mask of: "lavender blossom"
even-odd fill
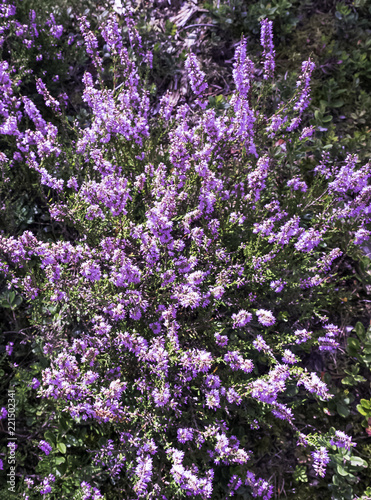
[[[198,98],[202,94],[207,87],[207,83],[205,81],[205,73],[200,70],[199,64],[195,55],[191,52],[188,56],[185,63],[186,70],[187,70],[190,83],[193,92]]]
[[[273,22],[266,19],[261,20],[261,34],[260,41],[263,48],[264,66],[264,79],[272,78],[274,73],[275,65],[275,52],[273,42]]]
[[[302,63],[302,68],[301,75],[297,82],[297,86],[300,91],[299,95],[293,109],[301,113],[307,108],[310,102],[310,86],[311,74],[315,68],[315,64],[309,60]]]
[[[247,323],[251,321],[252,317],[252,314],[244,310],[240,310],[237,314],[232,314],[233,326],[233,328],[240,327],[244,327]]]
[[[269,326],[273,325],[276,321],[271,311],[270,311],[262,309],[256,311],[256,314],[258,318],[259,323],[260,323],[265,326]]]
[[[267,353],[271,351],[271,349],[270,348],[261,335],[259,335],[255,338],[257,339],[253,341],[253,346],[259,351],[263,351]]]
[[[6,352],[9,357],[12,354],[14,345],[14,342],[9,342],[6,346]]]
[[[246,52],[246,40],[243,38],[238,46],[236,50],[235,56],[235,60],[233,72],[233,76],[237,91],[238,91],[241,97],[246,97],[250,89],[252,77],[255,69],[252,61],[247,57]]]
[[[177,436],[178,440],[180,443],[184,443],[193,439],[193,429],[185,428],[181,428],[177,430]]]
[[[50,493],[52,491],[51,482],[52,484],[55,480],[55,476],[53,474],[49,474],[48,476],[43,479],[42,486],[40,493],[43,495]]]
[[[150,456],[146,455],[140,455],[138,458],[138,463],[135,469],[135,473],[138,479],[138,480],[134,487],[134,490],[137,494],[142,495],[147,491],[149,481],[150,481],[152,474],[153,460]]]
[[[319,449],[314,452],[312,452],[312,456],[314,460],[313,466],[317,475],[321,476],[319,477],[324,477],[326,472],[326,467],[329,462],[330,462],[330,458],[327,451],[325,447],[320,447]]]
[[[331,438],[330,443],[332,446],[336,446],[340,448],[344,448],[348,450],[349,451],[352,447],[356,446],[356,443],[352,442],[352,441],[351,437],[347,435],[342,431],[336,430],[335,433],[335,437]]]
[[[49,455],[52,450],[52,448],[50,444],[43,440],[41,440],[38,446],[46,455]]]
[[[366,241],[368,241],[371,235],[371,231],[365,229],[365,228],[361,228],[354,233],[354,238],[353,243],[356,245],[360,245]]]
[[[301,329],[303,330],[297,330],[294,332],[297,338],[296,339],[296,344],[300,344],[305,342],[309,339],[311,338],[312,332],[309,332],[305,329]]]

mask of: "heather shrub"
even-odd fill
[[[312,79],[312,101],[311,112],[307,117],[316,128],[316,138],[319,143],[330,148],[333,156],[341,156],[343,150],[358,154],[362,161],[369,161],[371,148],[369,126],[371,60],[370,55],[370,5],[368,1],[343,2],[280,0],[273,1],[264,0],[247,4],[240,0],[236,0],[229,2],[204,2],[207,12],[207,23],[214,23],[214,28],[208,28],[207,57],[213,59],[214,65],[219,66],[219,72],[229,81],[220,56],[221,49],[228,51],[242,35],[247,37],[250,45],[249,52],[255,54],[259,36],[259,22],[263,17],[273,21],[278,65],[280,72],[277,76],[277,82],[284,79],[294,82],[297,77],[297,71],[302,60],[311,57],[316,66]]]
[[[99,41],[83,16],[79,22],[81,36],[92,66],[83,74],[81,99],[86,113],[70,121],[66,116],[67,96],[60,103],[38,77],[35,81],[36,90],[55,119],[46,119],[31,99],[15,89],[11,65],[1,62],[1,84],[5,97],[0,132],[11,143],[13,157],[2,152],[2,163],[11,170],[17,161],[35,173],[52,222],[60,224],[61,231],[43,239],[28,229],[17,237],[0,234],[1,269],[11,288],[32,304],[35,349],[45,362],[40,377],[32,380],[33,390],[66,418],[60,424],[67,431],[75,424],[91,423],[103,433],[99,440],[81,434],[80,441],[86,468],[78,471],[61,459],[67,449],[63,437],[50,434],[32,443],[40,457],[37,478],[25,477],[24,496],[56,495],[70,476],[84,477],[73,498],[227,498],[231,496],[271,498],[274,493],[250,446],[260,429],[268,436],[272,428],[295,434],[298,444],[311,459],[315,473],[323,478],[332,457],[356,468],[365,466],[353,454],[353,437],[330,427],[321,433],[310,423],[310,433],[301,414],[314,402],[319,406],[333,397],[325,382],[301,360],[312,350],[335,353],[343,330],[324,314],[324,305],[336,292],[339,261],[370,237],[366,226],[371,208],[370,164],[360,164],[354,154],[337,163],[324,151],[321,162],[314,164],[309,150],[314,127],[301,127],[303,113],[309,105],[313,61],[306,60],[289,99],[282,100],[272,112],[271,96],[275,70],[272,22],[261,21],[262,78],[255,83],[256,65],[250,60],[244,37],[237,48],[233,70],[234,91],[221,110],[213,108],[206,96],[207,78],[195,55],[190,51],[184,63],[194,98],[172,109],[170,95],[164,95],[157,114],[151,104],[146,75],[151,71],[152,55],[143,45],[129,8],[119,26],[116,15],[106,17],[99,32],[110,56],[102,60]],[[112,489],[98,491],[110,476]]]

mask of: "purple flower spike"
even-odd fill
[[[187,70],[190,83],[192,90],[196,96],[200,96],[207,87],[207,83],[204,81],[206,74],[200,70],[199,64],[196,57],[193,53],[190,53],[185,63],[185,66]]]
[[[49,455],[52,450],[52,448],[50,444],[43,440],[39,443],[38,447],[47,455]]]
[[[312,452],[312,456],[314,460],[313,466],[317,475],[321,477],[325,477],[326,467],[327,465],[330,461],[330,457],[329,459],[328,453],[325,447],[321,447],[320,449],[314,452]]]
[[[272,78],[274,73],[275,65],[275,52],[273,42],[273,32],[272,30],[273,26],[273,22],[266,19],[261,20],[261,39],[260,37],[261,44],[264,50],[263,52],[264,62],[264,79]]]

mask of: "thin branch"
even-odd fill
[[[191,28],[204,26],[205,27],[210,27],[217,28],[217,26],[213,24],[203,23],[196,23],[198,24],[194,24],[182,27],[177,31],[179,32],[187,29],[191,29]]]

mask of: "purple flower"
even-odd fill
[[[40,385],[40,383],[38,379],[37,378],[33,378],[32,381],[32,389],[37,389]]]
[[[227,400],[230,404],[235,403],[238,405],[241,403],[242,399],[242,397],[238,394],[234,388],[229,388],[226,395]]]
[[[34,484],[34,480],[30,478],[25,478],[25,482],[28,488],[31,488]]]
[[[263,48],[264,66],[264,79],[267,79],[273,77],[275,66],[275,52],[273,42],[273,31],[272,33],[273,26],[273,22],[266,19],[261,20],[261,35],[260,40]]]
[[[296,339],[295,343],[297,344],[301,344],[311,338],[312,332],[308,332],[309,331],[304,328],[303,330],[295,330],[295,332],[294,332],[297,338]]]
[[[84,16],[79,19],[79,25],[81,33],[84,39],[86,51],[87,53],[92,59],[97,69],[102,70],[102,62],[97,53],[98,45],[98,40],[90,29],[90,24]]]
[[[221,407],[220,404],[220,393],[217,389],[213,389],[210,391],[205,393],[206,399],[206,405],[208,408],[216,410],[216,409]]]
[[[299,190],[303,192],[306,192],[307,190],[307,184],[298,177],[294,177],[287,182],[287,186],[292,188],[292,190]]]
[[[177,437],[179,442],[181,443],[185,443],[185,442],[193,439],[193,429],[187,428],[181,428],[177,430]]]
[[[295,246],[296,250],[304,252],[309,252],[315,248],[319,244],[322,239],[322,236],[320,232],[312,228],[301,234],[294,246]]]
[[[270,326],[274,324],[276,320],[271,311],[261,309],[255,312],[258,318],[259,323],[260,323],[265,326]]]
[[[342,255],[343,252],[338,248],[334,248],[336,249],[331,250],[329,254],[324,256],[323,258],[318,261],[318,269],[321,271],[328,271],[331,267],[332,262],[337,258]]]
[[[197,350],[196,349],[185,352],[180,361],[185,370],[191,372],[193,377],[197,376],[197,374],[201,372],[205,373],[209,370],[213,362],[213,358],[211,354],[207,351],[203,350]]]
[[[301,113],[308,107],[310,100],[310,86],[311,74],[315,68],[315,64],[309,60],[302,63],[302,68],[301,75],[297,82],[297,86],[301,92],[299,94],[293,109]]]
[[[215,340],[218,346],[223,347],[227,345],[228,343],[228,337],[224,335],[220,335],[219,333],[216,333],[214,334]]]
[[[332,446],[336,446],[340,448],[345,448],[349,451],[351,447],[356,446],[356,443],[352,442],[352,441],[351,437],[347,435],[342,431],[337,430],[336,432],[335,430],[335,437],[330,439],[330,443]]]
[[[229,496],[234,496],[234,492],[237,491],[242,484],[242,480],[236,475],[233,475],[230,480],[228,484],[229,494]]]
[[[147,491],[148,484],[152,476],[152,469],[153,461],[151,457],[147,455],[140,455],[138,458],[138,463],[135,470],[135,475],[137,476],[138,480],[134,487],[134,491],[141,496]]]
[[[250,471],[247,471],[245,485],[249,486],[252,490],[252,495],[255,499],[255,497],[261,497],[265,500],[270,500],[273,494],[273,486],[266,481],[261,478],[256,478],[255,474]]]
[[[330,462],[330,458],[327,451],[325,447],[320,447],[320,449],[315,451],[311,453],[314,460],[313,466],[317,475],[323,477],[325,476],[326,468],[327,464]]]
[[[0,420],[3,419],[5,419],[7,417],[8,413],[5,407],[2,407],[0,410]]]
[[[298,360],[296,357],[290,350],[286,349],[284,352],[284,355],[282,359],[283,362],[289,364],[294,364],[298,362]]]
[[[185,65],[192,90],[196,96],[200,96],[207,87],[207,83],[205,81],[205,74],[200,69],[199,64],[196,57],[193,53],[189,53],[189,54],[186,60]]]
[[[234,328],[238,327],[242,327],[246,325],[247,323],[251,321],[252,317],[252,314],[244,310],[240,310],[237,314],[232,314],[233,326]]]
[[[49,476],[44,478],[42,484],[42,488],[39,492],[43,495],[50,493],[52,489],[51,487],[51,483],[55,481],[55,477],[53,474],[49,474]]]
[[[305,127],[302,131],[301,136],[300,134],[299,140],[303,140],[304,138],[311,137],[313,134],[315,130],[315,127],[313,126],[309,126],[311,127]]]
[[[292,410],[285,405],[276,402],[275,404],[274,402],[274,407],[272,410],[272,414],[278,418],[282,420],[286,420],[290,422],[293,422],[291,421],[295,419],[294,418]]]
[[[304,372],[302,375],[301,373],[297,386],[304,385],[305,389],[311,393],[315,394],[321,398],[327,400],[332,397],[328,391],[327,385],[323,382],[321,380],[314,372],[310,373]]]
[[[291,218],[291,219],[281,226],[280,231],[276,234],[273,233],[269,238],[270,243],[276,242],[281,245],[285,245],[288,244],[291,238],[301,232],[303,232],[303,229],[299,227],[300,219],[297,215]]]
[[[248,186],[250,189],[251,193],[254,193],[255,201],[260,200],[260,193],[265,187],[265,181],[268,176],[269,166],[269,159],[267,155],[266,155],[258,159],[257,165],[255,170],[248,174],[247,179]]]
[[[41,440],[38,446],[46,455],[49,455],[52,450],[52,446],[47,442],[43,440]]]
[[[354,234],[354,238],[353,243],[357,245],[360,245],[366,241],[368,241],[371,235],[371,231],[369,231],[364,228],[359,228]]]
[[[323,326],[326,331],[324,337],[319,337],[318,339],[319,345],[319,349],[321,350],[330,351],[334,351],[339,345],[339,344],[335,339],[335,337],[339,336],[341,334],[341,330],[339,328],[332,324],[328,324]]]
[[[261,335],[259,335],[255,338],[257,339],[253,341],[253,346],[259,351],[270,352],[271,350],[270,348]]]
[[[336,351],[336,350],[339,346],[339,344],[335,339],[328,335],[324,336],[326,337],[320,337],[318,338],[319,346],[319,350],[322,351],[327,351],[331,352]]]
[[[6,346],[6,351],[7,355],[11,355],[13,351],[14,342],[9,342]]]
[[[283,289],[287,282],[280,280],[274,280],[276,281],[271,281],[270,286],[276,293],[280,293]]]
[[[220,285],[216,286],[210,290],[212,294],[216,299],[220,299],[223,295],[225,291],[224,287]]]
[[[212,389],[219,388],[221,385],[221,381],[219,376],[218,375],[210,374],[205,378],[205,385],[209,388],[214,388]]]
[[[152,392],[152,396],[155,404],[158,407],[162,407],[167,405],[171,397],[171,394],[169,388],[165,386],[162,390],[157,388]]]
[[[239,351],[229,351],[231,352],[227,352],[224,356],[224,361],[233,369],[231,370],[236,370],[240,369],[244,371],[246,373],[250,373],[253,369],[253,363],[251,360],[247,359],[247,360],[242,357],[238,352]]]
[[[235,60],[233,72],[233,76],[237,91],[238,91],[241,97],[246,97],[250,89],[251,82],[255,68],[253,62],[247,57],[246,52],[246,40],[247,39],[243,38],[238,46],[236,50],[235,56]]]

